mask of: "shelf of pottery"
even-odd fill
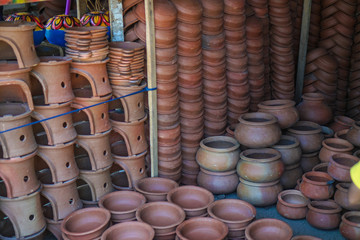
[[[0,66],[0,200],[1,221],[4,227],[0,228],[0,238],[13,237],[17,239],[40,236],[48,228],[56,237],[61,238],[60,226],[63,219],[77,209],[97,205],[98,200],[104,195],[116,189],[132,189],[136,180],[146,177],[145,158],[148,146],[145,135],[145,121],[147,117],[144,108],[144,91],[146,84],[143,80],[144,56],[144,47],[140,44],[112,43],[108,46],[106,27],[82,28],[66,31],[66,38],[69,44],[65,52],[72,57],[38,57],[35,51],[32,32],[35,26],[29,23],[0,22],[0,49],[2,59],[14,59],[18,61],[1,61]],[[80,46],[92,54],[73,56],[80,52]]]

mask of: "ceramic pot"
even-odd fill
[[[215,136],[213,137],[209,137],[205,139],[200,142],[200,147],[196,154],[196,160],[199,165],[203,168],[210,171],[218,171],[222,172],[227,171],[234,169],[238,161],[240,150],[240,144],[233,138],[225,136]]]
[[[345,130],[341,130],[337,132],[335,132],[334,136],[335,138],[339,138],[342,139],[347,140],[346,136],[348,131],[350,130],[348,129],[343,129]]]
[[[329,173],[328,172],[328,165],[330,164],[326,163],[320,163],[316,165],[312,168],[312,171],[319,172]]]
[[[353,125],[354,121],[354,120],[348,117],[344,116],[335,116],[334,118],[334,122],[330,124],[330,128],[335,132],[337,132],[341,130],[348,129]]]
[[[285,129],[290,127],[296,122],[299,120],[299,114],[296,108],[295,107],[295,102],[290,100],[281,99],[279,100],[272,100],[264,101],[258,104],[259,112],[264,112],[269,113],[277,117],[280,128]]]
[[[331,121],[333,117],[332,111],[330,107],[324,102],[324,98],[322,94],[318,93],[306,93],[302,96],[303,100],[297,107],[298,110],[300,115],[300,119],[303,121],[310,121],[323,125]]]
[[[312,170],[313,167],[320,163],[319,157],[318,156],[319,152],[313,152],[315,153],[302,154],[300,162],[301,164],[301,166],[304,172],[308,172]]]
[[[321,240],[321,238],[313,237],[315,236],[305,235],[300,235],[296,236],[290,239],[293,240]]]
[[[240,178],[240,182],[237,188],[237,196],[242,200],[246,201],[255,206],[263,207],[272,205],[272,204],[276,203],[278,194],[283,190],[279,180],[271,182],[263,183],[256,183],[244,180]]]
[[[346,213],[342,215],[341,219],[342,219],[339,229],[342,236],[347,239],[352,240],[359,239],[360,237],[360,223],[359,219],[360,215],[359,212],[353,211],[349,211],[351,212],[346,212]]]
[[[334,181],[332,177],[328,174],[323,172],[316,172],[312,171],[305,173],[302,177],[302,181],[300,185],[300,191],[307,197],[311,199],[318,200],[326,200],[333,196],[334,190],[334,188],[332,184]]]
[[[245,231],[245,235],[246,239],[251,240],[256,240],[275,239],[290,240],[293,234],[293,232],[290,226],[286,223],[280,220],[272,218],[265,218],[263,219],[257,220],[252,223],[247,227]]]
[[[351,154],[353,149],[354,148],[352,144],[346,140],[335,138],[330,138],[323,140],[322,145],[322,147],[319,154],[319,159],[323,162],[330,162],[331,159],[334,154],[343,153],[347,154]]]
[[[294,164],[300,162],[302,154],[299,141],[295,137],[291,136],[282,135],[279,142],[278,142],[274,145],[272,147],[281,153],[281,159],[285,166]]]
[[[355,146],[358,147],[360,147],[360,122],[358,121],[359,122],[354,122],[352,126],[349,130],[346,135],[346,139]]]
[[[343,208],[347,210],[354,211],[359,211],[360,209],[360,203],[358,204],[350,204],[349,201],[349,196],[348,198],[350,183],[339,183],[337,184],[336,185],[336,190],[334,195],[334,199],[337,204],[338,204]]]
[[[239,117],[239,123],[236,127],[235,134],[236,139],[243,145],[250,148],[260,148],[269,147],[275,144],[280,140],[281,134],[281,130],[277,122],[277,119],[272,115],[268,113],[253,112],[244,114]]]
[[[285,166],[285,169],[280,179],[280,183],[281,183],[284,189],[291,189],[295,187],[297,183],[297,180],[302,178],[303,172],[303,171],[300,165],[300,163],[296,163],[292,165]]]
[[[249,149],[244,151],[240,153],[240,159],[236,167],[238,175],[243,179],[249,181],[259,183],[267,182],[271,182],[279,179],[284,171],[284,165],[281,160],[281,153],[275,149],[267,148],[261,149]]]
[[[340,223],[341,211],[341,207],[332,200],[328,200],[324,201],[311,201],[308,205],[308,209],[309,209],[306,215],[306,219],[311,226],[321,229],[326,230],[334,229],[338,227]]]
[[[334,154],[331,159],[329,163],[327,171],[328,171],[329,175],[333,177],[336,180],[340,182],[350,182],[352,181],[350,175],[350,168],[358,162],[359,160],[360,159],[355,156],[349,154],[341,153],[339,154]]]
[[[154,177],[150,178],[145,178],[137,181],[135,185],[135,189],[146,197],[148,203],[149,202],[162,201],[166,201],[166,197],[169,191],[178,187],[178,184],[174,181],[170,179],[161,178],[157,177]]]
[[[197,184],[202,187],[208,190],[214,194],[228,194],[234,192],[237,186],[239,181],[236,172],[236,170],[232,170],[224,172],[214,172],[206,170],[207,169],[200,168],[200,172],[198,173],[197,180]]]
[[[311,153],[320,150],[322,142],[324,138],[323,134],[321,133],[321,129],[320,125],[317,124],[312,122],[304,121],[300,121],[296,123],[290,128],[289,127],[287,134],[295,137],[299,140],[301,149],[303,153]]]
[[[176,233],[177,239],[182,240],[208,239],[221,240],[226,239],[228,232],[228,227],[222,222],[216,219],[201,217],[197,217],[185,221],[179,225],[176,229]]]
[[[297,190],[285,190],[278,195],[278,200],[277,205],[276,207],[279,214],[286,218],[291,219],[302,219],[306,217],[307,209],[308,211],[307,206],[310,201],[301,192]]]
[[[114,225],[109,228],[102,234],[101,239],[102,240],[124,240],[128,239],[137,240],[151,240],[154,238],[155,232],[152,227],[148,224],[140,222],[124,222],[126,223],[122,223]]]

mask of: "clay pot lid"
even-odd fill
[[[223,1],[213,0],[200,0],[201,3],[203,8],[203,16],[213,18],[220,18],[223,16],[224,12],[224,3]]]
[[[153,228],[148,224],[147,223],[131,221],[132,222],[125,222],[116,224],[107,229],[102,235],[101,240],[111,240],[124,239],[122,238],[127,239],[131,238],[133,240],[140,240],[153,239],[155,235],[155,232]]]
[[[202,6],[199,1],[189,0],[172,0],[172,2],[175,6],[176,7],[178,12],[178,17],[177,15],[178,20],[187,23],[196,24],[201,23],[202,15]]]
[[[14,21],[1,21],[0,24],[0,30],[1,32],[14,31],[26,31],[35,29],[37,25],[33,22],[19,21],[12,22]]]
[[[245,1],[233,0],[224,0],[224,12],[227,14],[231,14],[235,15],[244,14],[245,10]]]
[[[246,227],[245,233],[246,239],[252,240],[259,239],[289,239],[293,236],[293,232],[290,226],[286,223],[280,220],[272,218],[265,218],[263,219],[257,220],[253,222]]]

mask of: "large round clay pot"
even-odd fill
[[[151,178],[144,178],[137,181],[135,185],[135,189],[146,197],[147,201],[147,202],[162,201],[166,201],[166,197],[168,192],[173,189],[178,187],[178,184],[174,181],[170,179],[163,178],[157,177],[153,177]]]
[[[128,239],[137,240],[152,240],[154,237],[155,233],[152,227],[148,224],[141,222],[123,222],[125,223],[116,224],[112,226],[105,231],[101,237],[101,240],[130,240]]]
[[[327,171],[328,171],[329,175],[339,182],[351,182],[350,172],[350,168],[358,162],[359,160],[360,159],[355,156],[349,154],[342,153],[338,154],[334,154],[331,159],[329,163]]]
[[[332,200],[328,200],[326,201],[311,201],[308,205],[309,210],[306,216],[306,219],[311,226],[321,229],[328,230],[337,228],[339,226],[342,208]]]
[[[321,162],[330,162],[331,159],[334,154],[340,153],[344,153],[351,154],[353,149],[354,148],[352,144],[346,140],[337,138],[327,138],[329,139],[324,139],[322,143],[322,147],[319,154],[319,158]]]
[[[330,124],[330,128],[335,132],[337,132],[341,130],[348,129],[353,125],[354,121],[354,120],[346,116],[335,116],[334,118],[334,122]]]
[[[240,149],[240,145],[234,138],[225,136],[215,136],[206,138],[200,142],[200,147],[196,154],[196,160],[199,165],[203,168],[210,171],[228,171],[234,169],[238,161],[239,157]]]
[[[342,221],[339,228],[340,232],[343,237],[347,239],[352,240],[360,239],[360,212],[356,211],[349,211],[351,212],[346,212],[346,213],[342,215]]]
[[[216,172],[205,170],[207,169],[200,168],[200,172],[198,173],[197,180],[198,185],[208,190],[214,194],[228,194],[234,192],[237,186],[239,181],[236,172],[236,170],[232,170],[224,172]]]
[[[296,108],[295,107],[295,102],[291,100],[279,99],[277,100],[270,100],[264,101],[258,104],[259,112],[264,112],[269,113],[277,117],[280,128],[285,129],[290,127],[296,122],[299,120],[299,114]]]
[[[290,128],[289,127],[287,134],[295,137],[299,140],[301,149],[303,153],[310,153],[315,152],[320,150],[322,141],[323,141],[324,136],[321,132],[321,126],[313,122],[305,121],[300,121],[296,123]]]
[[[240,178],[240,182],[237,188],[237,195],[240,199],[248,202],[255,206],[263,207],[272,205],[272,204],[276,203],[278,194],[283,190],[279,180],[271,182],[263,183],[256,183],[244,180]]]
[[[292,165],[296,163],[300,162],[302,153],[301,150],[300,146],[300,142],[296,138],[292,136],[282,135],[279,141],[274,145],[271,147],[277,150],[281,153],[281,157],[282,161],[285,165]]]
[[[343,208],[347,210],[354,211],[359,211],[360,209],[360,203],[354,204],[350,204],[348,195],[349,193],[349,188],[351,184],[352,183],[340,183],[336,184],[336,190],[334,195],[334,199],[337,204],[338,204]]]
[[[310,202],[308,198],[303,195],[300,191],[296,190],[286,190],[281,192],[278,196],[278,200],[277,205],[276,207],[279,214],[286,218],[291,219],[302,219],[306,217],[308,203]]]
[[[358,122],[354,122],[352,126],[346,134],[346,139],[355,146],[358,147],[360,147],[360,121],[356,121]]]
[[[302,178],[303,172],[303,171],[300,165],[300,163],[296,163],[292,165],[285,166],[285,169],[282,175],[281,174],[280,182],[284,189],[291,189],[295,187],[297,183],[297,180]]]
[[[317,172],[311,171],[311,172],[304,173],[302,177],[302,181],[300,185],[300,191],[307,197],[311,199],[318,200],[326,200],[330,198],[333,194],[334,192],[334,188],[332,184],[334,181],[332,177],[328,174],[323,172]]]
[[[263,219],[257,220],[252,223],[246,228],[245,232],[245,236],[247,240],[266,240],[270,239],[285,240],[290,240],[293,234],[293,232],[290,226],[286,223],[280,220],[272,218],[265,218]]]
[[[331,108],[324,102],[324,96],[320,93],[306,93],[302,96],[303,100],[297,107],[298,110],[300,115],[300,119],[306,121],[310,121],[315,122],[321,125],[323,125],[331,121],[332,121],[333,116]]]
[[[301,166],[304,172],[308,172],[311,171],[313,167],[320,163],[319,157],[318,156],[319,152],[316,152],[312,153],[302,154],[300,162],[301,164]]]
[[[280,178],[284,170],[284,165],[281,160],[281,153],[275,149],[267,148],[261,149],[248,149],[240,153],[240,159],[237,165],[237,172],[240,177],[245,180],[258,183],[265,182],[269,182],[277,180]]]
[[[239,118],[239,123],[236,127],[235,134],[236,139],[243,145],[250,148],[260,148],[269,147],[275,144],[280,140],[281,134],[281,130],[278,124],[277,118],[268,113],[252,112],[254,113],[248,113],[242,114]]]

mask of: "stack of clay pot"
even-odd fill
[[[319,46],[328,50],[336,59],[338,63],[337,94],[336,92],[336,115],[344,115],[346,109],[346,105],[348,81],[350,66],[351,49],[353,42],[354,27],[356,22],[355,13],[357,0],[350,0],[348,1],[327,1],[323,2],[321,14],[321,36]]]
[[[293,26],[291,21],[290,8],[287,0],[281,1],[275,1],[269,0],[269,10],[271,30],[270,45],[271,51],[270,55],[271,61],[271,76],[272,96],[276,99],[293,99],[295,87],[294,81],[295,75],[295,65],[293,51]]]
[[[326,49],[322,48],[315,48],[307,53],[307,60],[305,72],[304,84],[303,93],[313,93],[315,92],[323,94],[326,103],[335,111],[336,100],[337,74],[337,69],[338,65],[336,59],[328,53]]]
[[[236,1],[231,0],[225,1],[224,12],[225,10],[224,18],[224,22],[226,45],[226,60],[227,66],[226,75],[227,79],[228,109],[228,125],[235,125],[239,116],[249,110],[249,105],[250,101],[247,65],[248,59],[246,49],[246,35],[245,22],[246,18],[245,13],[245,1]]]
[[[198,0],[171,0],[177,9],[178,25],[178,75],[178,88],[180,99],[180,114],[181,136],[182,158],[182,183],[187,184],[196,185],[196,178],[199,171],[199,167],[195,160],[195,154],[196,150],[199,146],[204,134],[204,107],[203,92],[202,69],[201,36],[202,6]],[[179,161],[173,163],[176,167],[181,162],[181,158],[177,160]],[[211,88],[212,86],[206,86]]]
[[[202,50],[204,60],[203,65],[203,77],[204,117],[204,130],[205,136],[211,136],[222,135],[225,131],[227,123],[227,96],[226,63],[226,52],[225,43],[224,20],[224,2],[216,0],[201,0],[203,8],[202,29]]]

